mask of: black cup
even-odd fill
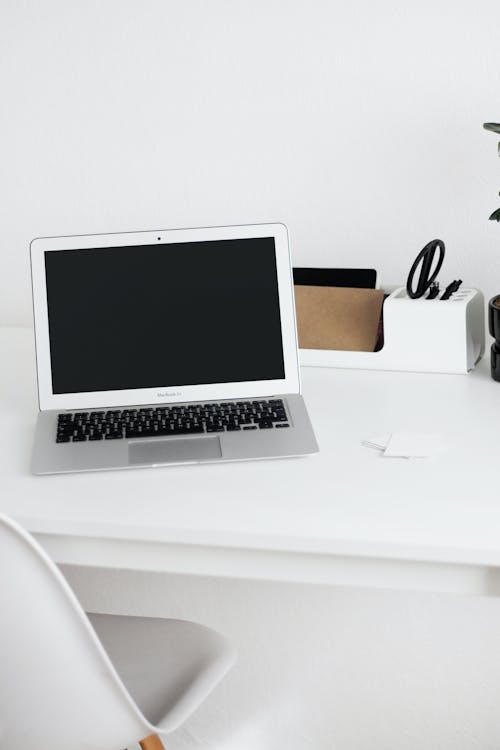
[[[491,375],[493,379],[500,382],[500,295],[498,295],[489,300],[488,311],[489,331],[491,336],[496,340],[491,347]]]

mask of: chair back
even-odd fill
[[[31,536],[10,519],[0,515],[0,746],[4,750],[27,750],[32,747],[47,750],[121,750],[150,733],[152,728],[142,715],[122,683],[75,596],[58,569]]]

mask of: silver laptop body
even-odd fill
[[[41,474],[300,456],[319,451],[300,389],[292,273],[287,230],[282,223],[246,226],[206,228],[35,239],[31,244],[32,277],[40,411],[35,432],[31,471]]]

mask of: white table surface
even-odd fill
[[[500,385],[490,379],[487,359],[470,375],[441,375],[312,368],[302,368],[303,390],[320,446],[320,454],[308,458],[35,477],[28,472],[37,407],[33,335],[31,329],[0,328],[0,510],[19,520],[37,536],[58,563],[263,579],[493,594],[500,593]],[[394,430],[437,431],[445,438],[446,451],[432,459],[388,459],[360,444],[363,439]]]

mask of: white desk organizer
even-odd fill
[[[300,364],[311,366],[425,372],[456,373],[465,374],[475,366],[483,354],[485,343],[484,298],[480,291],[470,288],[460,289],[447,301],[408,298],[405,288],[401,287],[393,291],[385,301],[383,308],[384,332],[384,346],[379,352],[370,352],[306,349],[300,349]]]

